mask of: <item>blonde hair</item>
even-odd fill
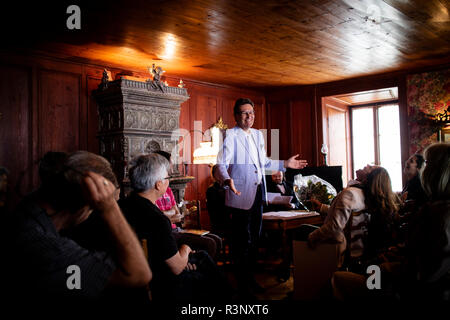
[[[449,183],[450,175],[450,143],[436,143],[427,147],[424,151],[425,165],[420,172],[420,176],[423,189],[430,199],[438,200],[439,199],[448,199],[450,195],[450,187]]]

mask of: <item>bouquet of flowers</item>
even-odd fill
[[[307,202],[313,198],[319,201],[324,204],[330,204],[332,200],[336,195],[337,193],[335,189],[331,184],[324,180],[314,175],[308,176],[303,176],[300,174],[294,177],[294,190],[299,201],[303,202]]]

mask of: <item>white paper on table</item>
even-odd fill
[[[291,196],[284,196],[279,193],[274,193],[268,192],[267,195],[267,199],[270,204],[276,204],[281,205],[286,204],[290,204],[291,201],[293,197]]]
[[[320,216],[320,214],[314,211],[296,210],[293,210],[289,211],[283,211],[273,212],[275,211],[263,213],[263,219],[270,220],[286,220],[295,219],[299,218],[306,217]]]

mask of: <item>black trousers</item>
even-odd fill
[[[253,280],[254,269],[256,265],[257,254],[258,250],[258,242],[261,234],[262,222],[262,188],[260,183],[257,189],[254,202],[251,208],[247,210],[229,207],[227,208],[231,213],[232,238],[231,239],[231,252],[233,263],[235,268],[235,272],[238,284]],[[240,196],[245,196],[244,194]]]

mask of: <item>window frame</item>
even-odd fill
[[[381,102],[376,102],[349,106],[350,130],[351,137],[353,137],[353,109],[358,109],[371,107],[373,112],[374,142],[374,153],[375,165],[380,165],[380,159],[379,123],[379,116],[378,112],[379,108],[383,106],[388,105],[397,104],[400,114],[400,109],[399,100],[397,99],[390,100]],[[353,138],[351,140],[351,153],[352,179],[355,179],[355,175],[354,152],[354,147]],[[401,132],[401,125],[399,122],[399,128]],[[399,113],[399,119],[400,115]]]

